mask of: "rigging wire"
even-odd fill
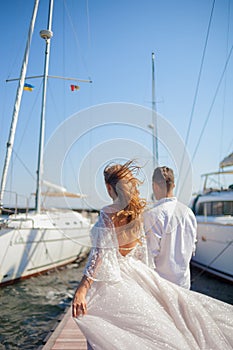
[[[222,118],[221,126],[220,141],[220,150],[219,159],[222,159],[223,141],[224,128],[225,110],[226,95],[227,77],[225,76],[224,86],[223,91],[223,99]],[[231,2],[232,1],[228,0],[228,12],[227,29],[226,48],[226,57],[229,49],[229,40],[230,22]]]
[[[28,173],[32,178],[35,182],[36,180],[36,178],[35,177],[27,166],[13,148],[12,151],[14,155],[19,161]]]
[[[40,85],[40,88],[39,88],[33,105],[30,112],[28,113],[28,117],[25,123],[25,126],[18,144],[17,147],[17,153],[14,147],[12,149],[13,156],[18,159],[18,160],[29,175],[30,175],[34,182],[36,181],[36,179],[35,177],[22,159],[19,155],[19,152],[22,145],[22,143],[25,139],[25,134],[29,126],[29,122],[32,118],[33,114],[33,111],[35,107],[41,88],[42,85]],[[13,176],[13,168],[14,160],[12,160],[11,164],[12,164],[10,177],[11,181],[10,188],[12,188]]]
[[[233,45],[232,45],[226,61],[216,89],[212,102],[210,106],[209,111],[206,118],[203,126],[198,139],[196,146],[191,159],[193,161],[195,157],[201,141],[203,135],[208,122],[214,105],[215,101],[221,85],[223,79],[229,62],[230,60],[233,49]],[[190,169],[190,164],[189,164],[186,171],[183,183],[181,189],[183,188],[187,178],[187,174]]]
[[[63,25],[62,40],[62,48],[63,46],[62,55],[62,75],[65,76],[66,58],[66,53],[65,46],[66,40],[65,36],[66,30],[65,11],[64,6],[65,5],[63,1],[62,16]],[[63,115],[66,116],[67,109],[67,105],[65,97],[63,100]],[[66,85],[64,80],[63,82],[62,88],[63,90],[63,96],[65,96]],[[57,115],[59,115],[58,113]]]
[[[79,48],[80,53],[82,52],[81,49],[81,47],[79,39],[77,33],[75,29],[74,22],[73,24],[72,18],[69,11],[68,7],[65,0],[64,1],[64,5],[67,15],[68,19],[69,19],[72,30],[73,30],[74,38],[78,48]],[[84,57],[81,53],[81,59],[84,67],[86,71],[87,72],[88,72],[87,65],[84,59]]]
[[[90,51],[91,49],[91,37],[90,22],[90,17],[89,6],[89,2],[90,1],[86,0],[86,6],[87,22],[87,29],[88,45]]]
[[[69,20],[73,33],[76,44],[80,53],[81,60],[87,75],[88,75],[89,80],[91,80],[87,63],[82,54],[81,46],[80,43],[79,38],[77,34],[76,27],[74,24],[67,5],[66,1],[64,0],[63,3],[64,3],[64,7],[67,17]],[[91,57],[91,30],[90,19],[89,4],[88,0],[86,0],[86,8],[87,28],[87,40],[89,53],[89,57]],[[76,180],[77,174],[75,168],[74,163],[71,158],[69,153],[68,152],[67,157],[67,158],[69,162],[69,166],[74,179],[76,184]],[[65,132],[64,137],[64,141],[66,145],[67,142],[67,136]],[[64,175],[64,182],[65,180],[65,173]]]
[[[194,159],[198,148],[202,137],[208,122],[213,107],[219,90],[224,76],[230,59],[231,57],[232,52],[233,48],[233,45],[232,45],[229,53],[225,64],[223,70],[218,84],[212,101],[209,111],[206,118],[205,122],[203,126],[198,140],[197,145],[193,154],[192,159],[192,160]]]
[[[25,135],[27,130],[29,126],[29,121],[32,120],[33,114],[33,112],[36,106],[38,100],[39,100],[41,89],[42,91],[42,80],[38,88],[37,93],[35,97],[34,102],[29,112],[27,113],[28,117],[26,121],[25,122],[25,126],[22,132],[22,134],[19,140],[19,143],[17,147],[18,151],[20,150],[22,144],[25,139]]]
[[[76,26],[72,20],[68,6],[66,0],[63,0],[62,15],[62,22],[63,26],[62,37],[61,39],[63,47],[62,54],[62,67],[63,75],[65,76],[64,71],[65,73],[65,67],[67,66],[66,61],[66,53],[65,55],[66,50],[64,48],[65,44],[67,41],[65,36],[66,30],[64,30],[64,29],[67,24],[66,18],[67,20],[68,18],[68,23],[69,23],[72,30],[76,45],[77,46],[79,51],[81,52],[80,44],[76,29]],[[60,116],[65,116],[66,119],[67,109],[66,99],[63,99],[63,110],[57,110],[56,100],[54,97],[53,89],[49,88],[49,80],[48,82],[48,93],[53,104],[55,112],[54,115],[56,116],[59,123],[63,122],[63,118]],[[87,5],[88,32],[89,38],[90,36],[90,22],[88,4]],[[76,177],[76,173],[72,162],[69,158],[71,165],[72,171],[74,175],[75,179]],[[83,55],[81,53],[81,58],[83,65],[87,72],[87,65],[85,64]],[[63,92],[63,96],[65,96],[65,93],[67,88],[65,82],[62,86]],[[64,133],[63,138],[64,143],[67,144],[68,141],[66,133]],[[60,78],[61,79],[63,77],[54,77],[56,78]],[[66,78],[67,81],[70,78]],[[85,81],[83,80],[79,79],[81,80],[79,81]]]
[[[200,82],[205,58],[208,41],[209,37],[210,29],[212,21],[215,3],[215,0],[213,0],[210,16],[207,30],[205,42],[203,51],[202,55],[200,68],[198,76],[197,83],[195,91],[193,103],[189,120],[189,123],[185,140],[184,150],[182,156],[181,164],[180,169],[180,173],[181,173],[183,166],[184,158],[185,154],[185,150],[187,146],[189,138],[191,128],[193,117],[198,95]]]
[[[233,146],[233,137],[232,140],[230,142],[229,149],[228,147],[228,152],[226,153],[228,153],[232,150]]]
[[[86,0],[86,7],[87,25],[87,38],[88,44],[89,62],[91,70],[91,75],[93,70],[92,54],[91,35],[90,15],[89,4],[89,0]],[[91,149],[92,147],[93,139],[93,135],[92,131],[91,131],[88,138],[89,146],[88,148]],[[89,105],[93,105],[93,91],[91,86],[89,97]],[[90,174],[92,172],[92,168],[91,159],[89,159],[88,170]],[[92,112],[90,109],[89,114],[90,122],[92,119]],[[82,205],[84,206],[84,202]],[[90,78],[89,78],[90,80],[92,79]]]

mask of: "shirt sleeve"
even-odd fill
[[[193,227],[193,242],[192,255],[195,256],[196,249],[197,239],[197,223],[195,215],[192,212],[193,219],[192,217]]]
[[[117,256],[118,250],[118,244],[113,227],[111,221],[105,213],[102,210],[100,213],[99,219],[93,227],[91,231],[91,238],[92,246],[84,272],[87,277],[95,281],[109,281],[116,282],[121,280],[121,276],[120,269]]]

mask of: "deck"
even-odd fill
[[[87,345],[86,340],[83,334],[74,321],[71,316],[71,308],[69,308],[55,329],[49,333],[48,337],[45,340],[45,345],[39,348],[38,350],[87,350]]]

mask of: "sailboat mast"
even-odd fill
[[[12,154],[18,118],[23,91],[27,68],[29,56],[29,52],[35,23],[39,4],[39,0],[35,0],[34,5],[33,12],[29,29],[27,42],[26,45],[23,62],[22,64],[20,77],[17,90],[14,107],[11,124],[7,145],[5,160],[3,170],[1,182],[0,193],[0,210],[3,206],[3,199],[9,167]]]
[[[50,39],[52,38],[53,34],[51,29],[52,27],[53,0],[50,0],[49,11],[48,19],[47,30],[41,30],[40,33],[41,37],[45,40],[46,44],[45,53],[44,69],[43,82],[42,103],[41,112],[40,127],[39,146],[38,157],[37,176],[36,199],[36,204],[35,208],[37,213],[40,213],[41,207],[41,190],[43,171],[43,157],[44,147],[45,125],[45,119],[46,99],[47,91],[48,71],[49,67],[50,47]]]
[[[155,67],[154,63],[155,57],[154,52],[152,52],[152,125],[153,149],[153,169],[155,169],[158,165],[158,144],[157,125],[157,116],[156,111],[155,92]]]

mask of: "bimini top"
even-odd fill
[[[219,168],[223,168],[229,166],[233,166],[233,151],[231,154],[226,157],[221,161],[219,166],[221,167]]]

